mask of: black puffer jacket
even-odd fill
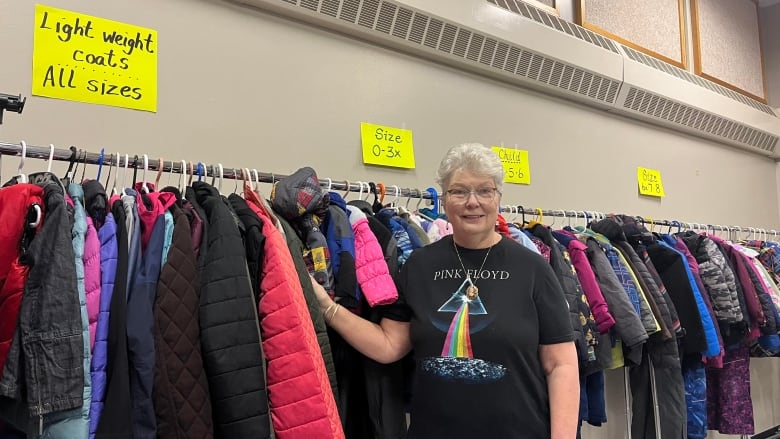
[[[581,363],[586,363],[588,358],[588,346],[583,333],[580,315],[580,306],[583,302],[582,298],[583,294],[575,273],[571,271],[571,267],[564,258],[549,228],[541,224],[536,224],[530,230],[533,235],[537,237],[543,242],[550,247],[550,264],[554,271],[560,283],[565,295],[569,308],[570,322],[575,335],[575,342],[577,346],[578,355]]]
[[[199,313],[202,353],[212,401],[215,438],[270,438],[270,422],[257,315],[251,289],[243,243],[232,214],[216,189],[204,182],[195,182],[193,187],[196,198],[206,215],[204,219],[208,224],[208,240],[201,246],[200,301]]]

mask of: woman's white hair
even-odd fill
[[[493,150],[478,143],[468,143],[455,146],[449,149],[441,161],[437,173],[437,183],[441,186],[442,191],[446,191],[449,185],[453,173],[457,171],[466,171],[476,174],[489,176],[494,182],[496,188],[501,191],[503,182],[504,174],[503,166],[498,156]]]

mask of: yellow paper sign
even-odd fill
[[[661,174],[659,170],[650,169],[641,167],[637,167],[637,177],[639,192],[642,195],[661,197],[665,196],[663,184],[661,178]]]
[[[504,168],[504,182],[509,183],[522,184],[531,185],[530,166],[528,156],[528,151],[516,149],[493,146],[492,149],[499,156]]]
[[[403,129],[361,122],[361,135],[363,163],[368,164],[411,169],[415,168],[415,162],[412,135],[412,131]]]
[[[32,95],[157,112],[157,61],[158,47],[157,32],[150,29],[42,5],[36,5],[34,37]]]

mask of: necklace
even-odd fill
[[[469,283],[469,285],[466,289],[466,295],[469,300],[473,300],[477,298],[479,294],[479,289],[474,283],[464,265],[458,251],[457,245],[453,238],[453,244],[456,255],[463,270],[466,275],[466,279]],[[488,250],[477,273],[477,277],[481,273],[490,252],[495,245],[495,243],[488,248]]]

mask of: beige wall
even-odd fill
[[[776,108],[780,106],[780,4],[776,4],[772,6],[760,9],[760,19],[765,70],[767,86],[767,94],[769,105]]]
[[[775,163],[769,159],[519,89],[262,13],[215,1],[193,0],[98,2],[83,0],[49,0],[46,4],[153,28],[159,31],[159,105],[157,114],[33,97],[23,115],[10,114],[0,129],[0,140],[65,147],[72,144],[95,151],[101,149],[222,164],[226,167],[250,166],[266,172],[288,173],[303,165],[315,166],[320,176],[341,180],[372,180],[409,187],[431,187],[437,162],[447,146],[468,141],[519,146],[530,151],[533,185],[506,187],[503,203],[532,207],[623,212],[660,218],[780,229]],[[0,0],[0,92],[29,94],[34,1],[28,0]],[[362,166],[359,145],[359,124],[362,120],[414,129],[417,168],[411,172]],[[604,429],[586,432],[586,438],[623,438],[621,381],[610,378],[609,395],[610,421]],[[636,193],[636,166],[661,169],[668,196],[662,200],[640,199]],[[764,397],[756,400],[758,428],[780,423],[780,412]],[[3,177],[8,176],[17,161],[7,157],[3,160]],[[774,385],[762,394],[780,401],[780,385]],[[28,169],[43,169],[43,161],[28,161]],[[776,361],[773,374],[780,374]]]

